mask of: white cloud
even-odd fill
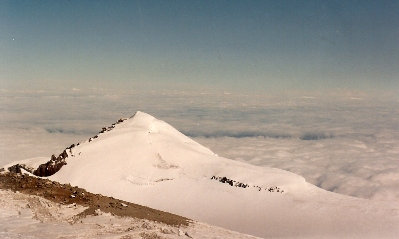
[[[309,182],[331,191],[361,197],[379,199],[399,199],[399,161],[399,107],[396,100],[386,100],[361,94],[362,100],[350,100],[355,94],[330,94],[335,97],[324,97],[319,94],[309,94],[315,99],[303,98],[303,94],[284,96],[268,96],[235,94],[227,95],[222,92],[182,92],[178,91],[122,92],[104,89],[100,91],[96,89],[71,92],[3,92],[0,96],[0,144],[1,164],[28,157],[45,156],[60,152],[65,147],[94,135],[104,126],[111,124],[118,118],[131,116],[136,110],[147,112],[169,123],[222,156],[255,164],[286,169],[304,176]]]

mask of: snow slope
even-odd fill
[[[357,238],[394,237],[399,234],[399,208],[398,204],[360,199],[336,194],[322,190],[306,182],[303,177],[286,171],[272,168],[254,166],[220,157],[181,133],[168,124],[142,112],[137,112],[134,116],[102,131],[99,135],[68,150],[67,164],[49,179],[82,187],[92,192],[114,197],[181,215],[244,233],[262,237],[344,237]]]

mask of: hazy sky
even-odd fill
[[[137,84],[152,87],[216,87],[228,89],[323,89],[336,88],[367,89],[376,87],[382,89],[399,89],[399,1],[197,1],[2,1],[0,3],[0,88],[61,88],[107,87],[134,88]]]

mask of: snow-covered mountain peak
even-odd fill
[[[161,131],[168,134],[174,134],[178,133],[181,134],[175,128],[165,122],[161,120],[159,120],[151,115],[144,112],[138,111],[132,116],[132,117],[126,120],[125,124],[129,127],[139,128],[150,133],[158,133]]]
[[[155,117],[147,113],[140,111],[136,111],[136,112],[132,117],[131,115],[130,120],[135,120],[143,123],[148,122],[146,123],[151,123],[151,121],[158,120]]]
[[[127,148],[135,147],[142,148],[146,146],[158,156],[167,145],[168,151],[178,150],[186,150],[198,152],[214,156],[215,154],[210,150],[194,141],[180,132],[171,125],[144,112],[137,111],[133,116],[127,119],[121,119],[119,120],[111,126],[103,129],[99,134],[89,139],[89,143],[98,142],[102,144],[107,144],[118,140],[118,148],[124,147]],[[135,140],[140,142],[132,144]],[[102,133],[107,133],[103,135]]]
[[[141,128],[150,130],[153,125],[156,124],[157,124],[157,119],[151,115],[144,112],[138,111],[133,115],[133,116],[128,119],[126,123],[127,123],[130,125],[134,125]]]
[[[300,176],[282,170],[265,168],[258,170],[253,166],[219,157],[210,150],[181,133],[169,124],[146,113],[139,111],[128,119],[121,119],[109,127],[104,128],[99,134],[76,146],[67,149],[68,156],[65,160],[66,164],[55,174],[51,176],[55,180],[82,186],[95,192],[106,193],[107,195],[118,196],[124,192],[121,188],[141,186],[153,186],[165,181],[172,181],[189,179],[204,180],[207,184],[213,181],[236,187],[246,188],[250,185],[258,190],[282,191],[296,188],[298,184],[302,184],[306,181]],[[106,179],[99,178],[99,175],[106,175]],[[121,185],[120,188],[115,189],[114,185]],[[248,173],[242,173],[244,169]]]
[[[133,116],[127,119],[120,119],[108,127],[104,127],[99,133],[85,142],[71,145],[58,157],[52,156],[51,160],[39,166],[40,170],[33,170],[38,167],[34,165],[29,161],[19,162],[18,167],[29,171],[39,176],[51,176],[54,180],[79,185],[95,192],[104,193],[108,195],[119,196],[125,192],[113,187],[120,184],[123,189],[126,185],[153,186],[160,182],[185,179],[205,180],[206,184],[213,181],[232,186],[242,188],[253,187],[257,190],[267,190],[281,192],[297,188],[297,184],[302,184],[306,181],[300,176],[281,170],[269,168],[260,168],[220,157],[207,148],[201,145],[183,134],[167,123],[141,111],[137,111]],[[106,174],[106,178],[99,177]]]

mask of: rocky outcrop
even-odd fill
[[[239,182],[235,180],[227,178],[228,177],[213,176],[212,175],[211,180],[215,180],[229,185],[235,187],[246,188],[250,187],[250,185],[245,183]],[[261,187],[256,185],[252,185],[252,187],[256,188],[259,191],[266,190],[264,191],[273,192],[277,192],[282,193],[285,191],[280,188],[276,186],[268,187]]]
[[[247,184],[243,184],[245,183],[238,182],[234,180],[230,179],[226,177],[224,177],[212,176],[211,178],[212,180],[216,180],[222,183],[226,183],[230,185],[231,186],[246,188],[250,186]]]
[[[35,170],[32,173],[37,176],[43,177],[47,177],[52,175],[59,171],[61,168],[63,166],[67,164],[65,160],[68,156],[68,154],[65,149],[58,157],[55,157],[55,155],[52,155],[51,160],[44,164],[39,165],[39,167]],[[72,144],[70,148],[66,148],[70,150],[72,148]]]
[[[31,172],[35,169],[29,167],[24,164],[16,164],[7,168],[9,172],[16,173],[22,173],[22,169],[23,169],[28,172],[33,173]]]
[[[88,142],[90,142],[99,137],[99,133],[100,134],[110,131],[115,128],[116,125],[121,123],[125,121],[126,120],[127,120],[126,118],[122,118],[120,119],[116,122],[114,123],[110,126],[106,127],[102,127],[101,131],[99,131],[98,135],[96,135],[92,137],[89,138]]]

